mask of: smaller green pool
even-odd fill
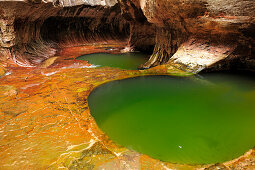
[[[99,127],[115,142],[126,147],[148,155],[154,158],[173,163],[192,164],[204,164],[224,162],[239,157],[247,151],[255,146],[255,80],[250,78],[247,79],[242,76],[214,74],[199,78],[183,78],[164,76],[153,76],[139,77],[111,82],[98,87],[89,96],[88,101],[92,116],[94,117]]]
[[[102,53],[98,53],[83,55],[76,58],[76,59],[81,60],[85,60],[94,65],[104,67],[104,66],[121,68],[122,69],[132,70],[136,70],[140,65],[145,63],[147,60],[149,56],[149,55],[138,52],[135,52],[131,53],[116,54]]]

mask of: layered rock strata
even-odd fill
[[[252,68],[251,63],[254,63],[254,28],[255,4],[253,0],[245,1],[228,1],[198,0],[187,1],[173,0],[141,0],[139,4],[144,14],[149,22],[157,26],[157,34],[156,43],[153,54],[148,62],[143,67],[148,67],[164,63],[171,65],[175,65],[188,71],[196,73],[206,68],[215,69],[246,68]]]
[[[127,38],[128,44],[127,51],[135,49],[149,51],[154,47],[153,53],[148,61],[141,67],[148,68],[163,64],[177,67],[186,71],[196,73],[202,70],[243,69],[254,70],[255,63],[254,54],[255,35],[254,31],[255,25],[255,2],[251,0],[232,1],[196,0],[189,1],[171,0],[86,0],[82,1],[50,0],[42,1],[38,0],[26,1],[10,1],[0,1],[0,25],[1,29],[0,34],[1,60],[9,60],[21,66],[28,67],[36,66],[48,58],[56,55],[58,48],[62,47],[66,45],[71,46],[111,39],[123,39]]]
[[[21,2],[0,2],[0,6],[2,16],[1,33],[0,37],[1,43],[1,60],[8,60],[10,61],[5,63],[13,63],[25,67],[35,67],[48,58],[55,56],[59,48],[78,45],[100,41],[105,41],[113,39],[126,39],[129,32],[129,25],[123,18],[118,4],[114,3],[116,1],[105,1],[104,6],[98,6],[99,1],[91,2],[90,6],[86,5],[69,4],[65,2],[25,2]]]

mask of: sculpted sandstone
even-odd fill
[[[191,169],[254,169],[255,157],[255,148],[235,160],[213,165],[192,165],[174,164],[157,160],[115,144],[98,127],[90,112],[87,99],[92,90],[106,82],[138,76],[152,75],[191,76],[187,78],[209,85],[213,85],[205,79],[192,75],[201,71],[228,70],[245,70],[254,71],[255,65],[254,49],[255,39],[254,0],[0,0],[0,92],[1,103],[0,114],[1,118],[0,163],[3,168],[16,169],[48,169],[82,169],[86,168],[91,169]],[[151,55],[147,62],[140,66],[142,70],[122,70],[118,68],[100,67],[96,69],[86,61],[76,60],[76,57],[93,53],[114,53],[127,52],[136,50],[150,52]],[[251,90],[246,97],[255,96],[255,91]]]
[[[204,69],[210,70],[213,69],[243,69],[254,70],[254,46],[255,2],[251,0],[142,0],[79,0],[75,1],[55,0],[39,1],[41,0],[29,1],[0,1],[0,21],[1,33],[0,31],[1,60],[5,63],[17,64],[26,67],[35,67],[48,58],[55,56],[60,47],[82,44],[88,42],[103,41],[113,39],[128,39],[128,49],[135,49],[147,51],[154,47],[153,53],[148,61],[141,67],[148,68],[163,64],[175,66],[189,72],[196,73]]]

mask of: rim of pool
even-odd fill
[[[88,103],[90,103],[89,100],[90,97],[95,91],[96,90],[104,85],[105,85],[112,82],[121,81],[125,80],[141,78],[150,77],[166,77],[178,79],[188,79],[196,77],[197,76],[181,77],[174,76],[162,75],[147,75],[143,76],[137,75],[139,76],[135,76],[122,79],[115,80],[107,82],[101,83],[103,84],[98,85],[91,90],[89,95],[88,98]],[[230,160],[228,160],[220,163],[222,163],[227,164],[239,159],[246,156],[253,150],[253,147],[243,152],[245,153],[241,155]],[[93,117],[93,113],[90,112],[91,115],[95,121],[97,127],[100,132],[100,133],[105,134],[109,137],[109,140],[113,141],[114,144],[120,145],[122,144],[119,144],[110,138],[104,130],[103,131],[99,125],[98,127],[98,124],[94,116]],[[166,161],[167,163],[172,164],[181,164],[194,166],[207,165],[211,165],[216,163],[210,163],[200,164],[202,163],[197,164],[181,163],[177,163],[169,161]],[[145,153],[138,152],[138,153],[147,155],[151,157],[151,156]],[[152,157],[154,159],[161,160],[159,159]],[[91,108],[90,104],[89,107],[90,108]],[[137,152],[136,150],[133,151]],[[125,148],[127,147],[125,146],[124,146]],[[164,159],[163,162],[165,162]]]

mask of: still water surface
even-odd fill
[[[134,52],[132,53],[115,54],[101,53],[88,54],[86,55],[80,56],[77,58],[75,59],[81,60],[85,60],[94,65],[104,67],[104,66],[111,67],[115,67],[123,69],[132,70],[136,70],[140,65],[145,63],[147,61],[148,57],[148,55],[142,53],[136,52]]]
[[[102,85],[95,89],[90,95],[88,99],[90,110],[98,125],[113,141],[128,148],[148,155],[154,158],[174,163],[197,164],[203,164],[223,162],[236,158],[255,146],[255,83],[254,79],[231,75],[213,74],[198,78],[184,78],[165,76],[153,76],[139,77],[115,81]]]

